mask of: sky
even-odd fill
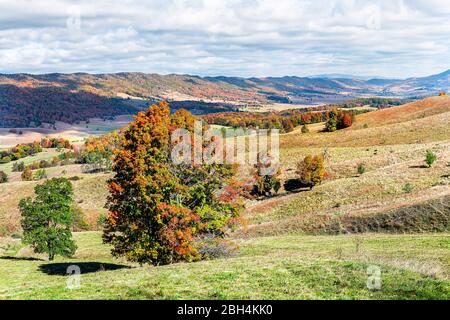
[[[209,0],[123,0],[119,1],[103,0],[76,1],[68,0],[0,0],[0,73],[33,73],[74,72],[109,73],[130,71],[166,74],[170,73],[209,76],[219,75],[249,77],[328,74],[332,73],[403,78],[435,74],[450,69],[450,0]]]

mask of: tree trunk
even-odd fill
[[[47,243],[47,247],[49,255],[48,259],[50,260],[48,261],[52,261],[54,258],[54,253],[52,251],[52,246],[50,241],[48,239]]]

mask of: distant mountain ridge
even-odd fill
[[[420,78],[411,78],[403,80],[378,78],[370,79],[334,77],[330,75],[321,78],[289,76],[281,77],[255,77],[249,78],[218,76],[214,77],[206,77],[170,74],[166,75],[126,72],[111,74],[93,74],[83,73],[63,74],[57,73],[36,75],[28,74],[0,74],[0,127],[37,125],[42,122],[52,122],[56,121],[77,122],[94,116],[101,117],[132,113],[153,101],[162,100],[176,101],[175,105],[181,107],[187,105],[198,113],[232,110],[244,105],[256,106],[273,103],[315,104],[322,103],[337,103],[360,97],[424,97],[436,94],[441,91],[450,91],[450,70],[439,74]]]
[[[324,74],[308,76],[308,78],[316,78],[337,79],[353,79],[366,81],[374,79],[387,80],[400,80],[398,79],[390,78],[386,77],[374,76],[358,76],[347,74],[332,73],[330,74]]]

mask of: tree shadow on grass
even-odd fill
[[[308,191],[312,189],[310,184],[306,184],[302,182],[298,179],[288,179],[284,184],[284,188],[286,192],[291,193],[298,193],[304,191]]]
[[[74,262],[70,263],[56,263],[44,264],[39,266],[39,270],[49,275],[68,275],[73,273],[69,267],[73,266],[81,268],[80,269],[81,274],[91,273],[104,271],[108,271],[122,269],[130,269],[130,266],[116,264],[95,262]]]
[[[45,260],[37,258],[31,257],[21,257],[5,256],[1,256],[0,259],[5,260],[9,260],[26,261],[45,261]]]

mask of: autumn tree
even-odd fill
[[[326,131],[331,132],[333,132],[337,130],[338,123],[339,119],[338,120],[339,114],[338,110],[331,110],[328,114],[328,120],[325,125],[325,127]]]
[[[181,108],[183,109],[179,109],[176,111],[174,113],[171,117],[170,121],[174,128],[182,128],[186,129],[190,131],[193,131],[194,127],[195,118],[190,112],[185,109]]]
[[[328,114],[328,119],[325,125],[325,127],[326,131],[331,132],[342,129],[352,126],[355,117],[354,117],[353,113],[347,112],[342,112],[341,110],[335,109],[331,110]]]
[[[326,173],[324,167],[324,159],[323,155],[317,155],[313,156],[308,154],[304,159],[297,164],[297,168],[296,172],[298,176],[301,183],[308,186],[312,189],[316,185],[321,183],[324,178]]]
[[[22,216],[21,223],[23,231],[23,242],[32,246],[36,253],[48,253],[49,260],[53,260],[56,255],[61,255],[66,257],[70,257],[75,253],[76,247],[74,242],[71,238],[72,234],[70,229],[73,219],[71,206],[73,202],[73,188],[71,182],[64,178],[55,178],[35,187],[36,198],[33,201],[31,197],[20,200],[19,207]]]
[[[279,177],[281,172],[277,163],[275,163],[275,159],[269,155],[258,155],[257,163],[254,169],[254,177],[255,181],[253,190],[253,194],[260,196],[270,196],[277,193],[281,187],[281,182]]]
[[[347,128],[351,126],[353,122],[352,114],[347,112],[344,112],[341,117],[340,120],[339,127],[337,128]]]
[[[123,133],[118,147],[116,151],[112,168],[115,174],[109,182],[110,195],[107,204],[109,215],[105,223],[103,238],[104,242],[112,245],[112,255],[117,256],[125,256],[128,260],[141,263],[164,264],[180,261],[194,261],[202,258],[194,240],[204,234],[212,234],[222,238],[239,220],[242,206],[238,203],[236,194],[227,191],[235,172],[232,167],[214,163],[209,165],[188,163],[174,164],[171,159],[171,146],[170,131],[179,126],[188,131],[192,126],[191,115],[181,110],[171,118],[168,103],[161,102],[138,114]]]
[[[292,120],[290,119],[283,119],[282,122],[282,126],[285,133],[288,133],[293,131],[294,130],[294,126]]]

